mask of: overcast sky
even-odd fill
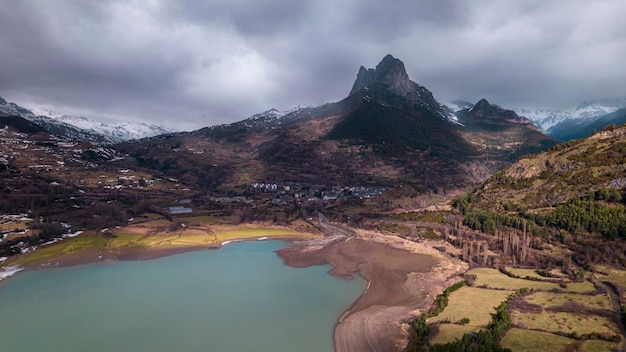
[[[346,0],[144,0],[10,0],[0,5],[0,97],[27,107],[47,107],[59,112],[81,114],[92,118],[152,122],[183,130],[236,121],[271,108],[288,109],[298,106],[313,106],[342,99],[348,94],[360,66],[373,67],[388,53],[402,60],[411,79],[427,87],[442,104],[458,98],[477,102],[481,97],[508,108],[537,107],[565,109],[592,98],[626,96],[626,1],[620,0],[494,0],[368,1]]]

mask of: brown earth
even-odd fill
[[[447,257],[428,246],[395,237],[359,230],[357,237],[336,236],[296,243],[289,247],[278,251],[278,255],[289,265],[300,267],[329,263],[334,266],[330,273],[348,279],[357,273],[365,278],[369,284],[365,292],[339,320],[335,327],[335,348],[337,352],[356,351],[360,352],[373,351],[402,351],[408,343],[408,322],[422,313],[431,306],[435,297],[453,282],[459,280],[459,274],[467,270],[467,264]]]

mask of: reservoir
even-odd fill
[[[146,261],[126,261],[109,264],[100,263],[76,267],[47,269],[20,273],[0,284],[0,339],[3,351],[53,352],[166,351],[209,351],[214,352],[253,351],[299,351],[324,352],[333,351],[333,327],[337,320],[365,290],[367,282],[359,276],[349,281],[331,276],[328,265],[300,268],[287,267],[274,252],[286,244],[280,241],[252,241],[227,244],[219,250],[194,252]]]

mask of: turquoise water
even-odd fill
[[[333,351],[332,331],[336,320],[356,300],[366,287],[366,281],[360,277],[350,281],[333,277],[327,273],[329,266],[319,266],[302,269],[286,266],[274,252],[285,244],[279,241],[254,241],[228,244],[219,250],[188,253],[149,261],[131,261],[112,264],[98,264],[69,268],[49,269],[20,273],[0,285],[0,351],[88,352],[111,351],[229,351],[324,351]]]

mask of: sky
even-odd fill
[[[396,0],[392,1],[354,0],[118,0],[96,1],[70,0],[5,0],[0,8],[0,97],[25,107],[48,108],[60,113],[77,114],[104,121],[132,121],[154,123],[182,131],[237,121],[272,108],[287,110],[299,106],[315,106],[347,97],[361,65],[371,69],[388,53],[403,61],[411,79],[429,89],[441,104],[458,98],[474,102],[483,98],[507,108],[536,107],[568,110],[584,100],[626,96],[626,1],[618,0]]]

